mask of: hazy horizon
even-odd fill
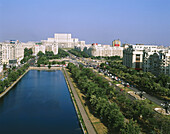
[[[0,41],[15,39],[23,42],[32,41],[38,41],[53,37],[55,33],[68,33],[72,34],[72,38],[78,38],[81,42],[81,40],[86,41],[86,44],[94,43],[105,44],[111,44],[113,40],[118,39],[123,43],[138,44],[136,43],[147,44],[155,44],[159,45],[170,46],[170,9],[170,1],[166,0],[127,0],[92,0],[61,0],[63,1],[55,0],[0,0]]]

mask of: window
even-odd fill
[[[140,61],[140,54],[136,54],[136,61]]]

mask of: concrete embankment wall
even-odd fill
[[[63,68],[61,67],[50,67],[52,68],[44,67],[29,67],[30,70],[61,70]]]

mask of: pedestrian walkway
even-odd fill
[[[96,132],[92,124],[89,119],[85,110],[82,104],[80,99],[79,98],[77,93],[70,79],[66,70],[65,69],[64,67],[64,71],[66,75],[67,79],[71,89],[75,99],[80,112],[82,117],[87,130],[89,134],[96,134]]]

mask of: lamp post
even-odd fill
[[[144,91],[140,91],[136,93],[141,97],[139,98],[142,98],[145,92]]]
[[[169,110],[170,105],[167,100],[166,102],[165,100],[165,102],[161,104],[165,110],[166,112],[167,114],[168,112],[168,108]]]

